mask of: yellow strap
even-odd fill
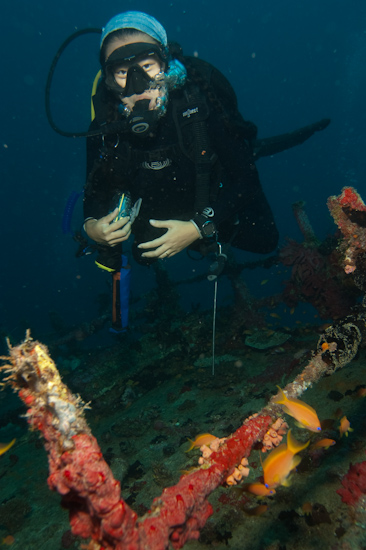
[[[97,261],[95,261],[95,264],[100,268],[107,271],[107,272],[111,273],[116,271],[117,270],[108,267],[102,264]]]
[[[91,120],[93,121],[95,117],[95,113],[93,101],[93,97],[94,97],[96,93],[99,80],[101,77],[101,70],[99,70],[93,82],[91,98]]]
[[[123,193],[120,198],[117,206],[118,208],[118,212],[117,216],[113,219],[113,223],[114,222],[118,221],[118,218],[122,208],[124,199],[125,198],[125,194]]]

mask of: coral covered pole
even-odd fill
[[[226,479],[243,457],[248,456],[254,443],[263,438],[271,422],[271,416],[261,415],[246,421],[210,458],[209,465],[181,478],[177,485],[165,489],[162,495],[154,500],[152,507],[146,516],[139,519],[120,497],[120,483],[114,479],[111,471],[104,460],[96,440],[91,434],[84,417],[85,406],[79,397],[75,397],[61,380],[59,373],[45,346],[31,339],[28,333],[24,342],[20,346],[10,348],[10,362],[0,368],[8,375],[5,381],[12,385],[28,408],[27,417],[32,428],[40,430],[44,437],[49,459],[49,487],[62,495],[62,504],[69,509],[72,532],[84,538],[92,538],[89,549],[124,550],[163,550],[168,547],[181,548],[188,539],[198,538],[199,532],[213,511],[207,500],[208,495]]]
[[[32,340],[28,333],[26,339],[20,346],[10,348],[10,363],[0,368],[8,374],[6,381],[12,385],[28,408],[26,416],[31,427],[42,432],[48,454],[49,466],[48,484],[51,489],[56,490],[62,495],[62,504],[69,509],[70,521],[73,534],[86,538],[91,537],[107,549],[118,548],[118,543],[123,533],[129,533],[130,540],[139,536],[134,528],[137,516],[120,498],[120,483],[113,478],[113,474],[104,460],[96,440],[91,434],[84,416],[85,406],[79,397],[75,397],[61,380],[59,373],[45,346]]]
[[[304,237],[305,242],[309,245],[317,246],[320,243],[316,236],[314,230],[306,213],[304,208],[305,206],[305,201],[299,201],[292,204],[293,213],[300,229]]]
[[[297,398],[301,396],[305,391],[319,380],[325,375],[331,375],[337,370],[347,365],[356,355],[363,339],[365,338],[366,332],[366,310],[363,306],[359,312],[348,316],[333,325],[327,327],[318,340],[317,351],[299,375],[283,389],[288,397]],[[278,405],[273,402],[281,395],[279,393],[272,397],[267,406],[262,409],[260,414],[269,414],[272,416],[279,416],[281,413]]]
[[[340,196],[330,196],[327,203],[330,212],[335,222],[341,231],[343,236],[343,240],[341,246],[345,252],[344,263],[344,269],[346,273],[352,273],[356,270],[357,264],[357,259],[360,254],[366,252],[366,206],[360,196],[354,188],[350,187],[344,187]]]

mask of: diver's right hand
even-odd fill
[[[115,222],[113,221],[118,214],[118,207],[114,211],[103,217],[97,220],[93,219],[87,220],[84,226],[86,232],[89,237],[97,243],[109,246],[114,246],[128,239],[131,233],[131,225],[129,216],[123,217],[119,220]]]

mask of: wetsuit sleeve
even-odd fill
[[[301,144],[311,137],[315,132],[324,130],[330,123],[330,118],[326,118],[319,121],[301,128],[294,131],[279,135],[270,137],[270,138],[257,139],[252,142],[253,152],[256,159],[265,156],[273,155]]]

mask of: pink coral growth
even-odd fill
[[[344,187],[340,196],[331,196],[326,203],[332,216],[341,231],[344,238],[342,245],[344,252],[344,266],[345,272],[349,274],[354,272],[356,268],[356,262],[358,254],[366,251],[366,206],[357,191],[351,187]]]
[[[266,452],[279,445],[283,438],[283,436],[286,432],[288,428],[288,425],[280,416],[272,425],[269,429],[264,436],[262,443],[263,445],[262,452]]]
[[[211,466],[211,456],[214,452],[217,453],[227,440],[227,438],[216,438],[208,445],[202,445],[200,449],[202,453],[202,457],[199,458],[198,463],[202,466],[207,467]],[[236,483],[241,481],[243,477],[247,477],[249,475],[248,460],[246,457],[243,457],[238,465],[230,474],[225,481],[227,485],[235,485]]]
[[[337,490],[336,492],[340,495],[343,502],[351,506],[356,506],[358,501],[363,494],[366,494],[366,461],[364,461],[350,466],[348,473],[343,477],[342,482],[343,488]]]
[[[345,285],[346,274],[352,273],[355,269],[355,261],[356,251],[360,247],[366,250],[366,207],[357,193],[351,188],[345,188],[340,197],[329,197],[328,206],[336,222],[341,229],[346,239],[341,245],[341,249],[346,250],[343,270],[341,265],[339,249],[335,249],[334,240],[329,239],[323,243],[318,240],[313,230],[305,211],[303,201],[293,204],[294,213],[300,229],[304,237],[303,243],[299,243],[292,239],[280,251],[280,257],[283,264],[292,267],[290,280],[286,282],[283,298],[288,307],[295,307],[299,301],[311,303],[318,311],[322,318],[340,318],[348,315],[355,301],[355,297],[349,287]]]

